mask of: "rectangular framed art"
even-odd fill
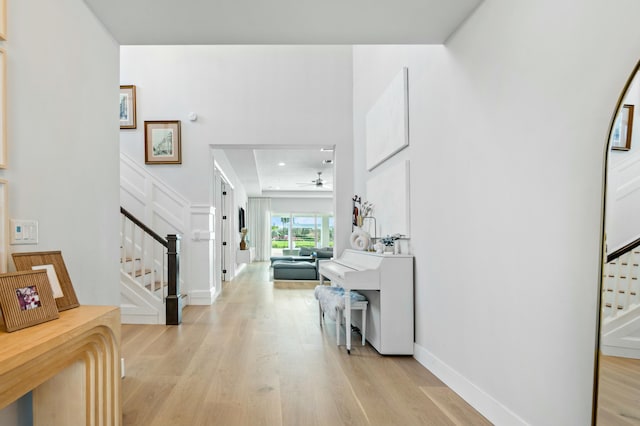
[[[181,122],[178,120],[170,121],[144,121],[145,141],[145,164],[181,164]]]
[[[12,257],[18,271],[41,270],[46,271],[54,296],[56,305],[58,310],[62,311],[77,307],[79,303],[75,292],[67,269],[60,251],[49,251],[45,252],[34,252],[12,253]]]
[[[629,151],[631,148],[633,124],[634,110],[634,105],[630,104],[624,104],[617,114],[611,134],[611,146],[613,150]]]
[[[409,145],[409,116],[408,93],[408,68],[403,67],[401,71],[396,75],[366,115],[366,168],[370,171]]]
[[[119,107],[120,125],[120,129],[136,129],[137,125],[136,116],[136,85],[120,85],[120,103]]]
[[[8,247],[9,243],[8,239],[9,235],[8,230],[9,230],[8,199],[8,184],[6,180],[0,179],[0,273],[4,273],[8,271]]]
[[[6,106],[6,63],[6,53],[4,49],[0,49],[0,168],[3,169],[7,167],[7,149]]]
[[[7,12],[6,14],[7,8],[7,0],[0,0],[0,40],[7,40],[6,33],[7,33],[6,29],[7,25]]]
[[[25,271],[0,275],[0,305],[5,325],[6,331],[10,332],[59,318],[58,312],[46,271],[40,270],[36,271]]]

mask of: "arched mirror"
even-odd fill
[[[597,409],[595,413],[596,425],[640,425],[640,129],[634,131],[633,123],[640,123],[634,116],[640,113],[640,75],[638,71],[639,62],[624,88],[620,97],[610,129],[607,158],[607,177],[605,207],[605,255],[601,288],[599,353],[596,387]]]

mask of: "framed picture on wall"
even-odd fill
[[[6,273],[8,269],[8,264],[9,226],[8,199],[8,184],[6,180],[0,179],[0,273]]]
[[[120,85],[120,103],[119,107],[120,129],[134,129],[137,127],[136,114],[136,85]]]
[[[616,150],[627,151],[631,149],[632,133],[633,127],[634,105],[629,104],[625,104],[618,113],[611,133],[611,149]]]
[[[145,139],[145,164],[181,164],[181,122],[178,120],[170,121],[144,121]]]
[[[0,0],[0,40],[5,40],[7,39],[6,35],[7,17],[6,10],[7,10],[6,6],[7,0]]]
[[[0,168],[5,169],[7,166],[7,140],[6,117],[6,95],[7,91],[6,78],[6,53],[4,49],[0,49]]]

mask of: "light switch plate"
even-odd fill
[[[38,221],[34,220],[24,220],[10,219],[10,244],[13,245],[38,244]]]

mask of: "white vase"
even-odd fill
[[[352,248],[356,250],[361,250],[363,251],[368,249],[370,244],[370,234],[359,227],[356,227],[352,233],[350,239],[350,243]]]

